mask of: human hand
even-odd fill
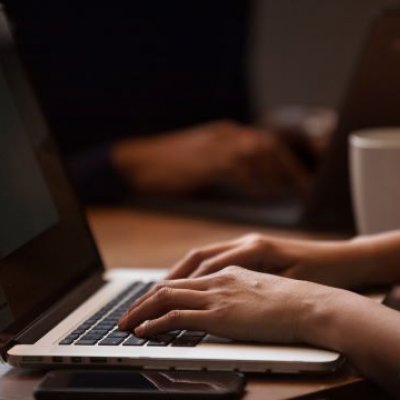
[[[279,342],[281,343],[309,341],[312,336],[313,323],[310,319],[315,305],[326,304],[340,295],[340,290],[308,282],[294,280],[247,270],[239,267],[230,266],[214,274],[195,279],[186,279],[161,282],[134,303],[130,309],[119,321],[120,330],[133,331],[137,336],[148,337],[170,331],[184,329],[207,332],[219,336],[240,340]]]
[[[374,245],[376,240],[369,238],[354,240],[328,241],[320,241],[285,239],[258,234],[250,234],[234,240],[215,244],[191,251],[173,267],[166,279],[195,278],[216,272],[229,265],[239,265],[250,270],[278,274],[286,277],[311,281],[338,287],[347,288],[382,283],[382,278],[386,279],[383,265],[377,260],[378,246]]]
[[[260,273],[231,266],[210,275],[194,279],[185,279],[162,282],[136,301],[130,309],[119,321],[119,329],[133,331],[138,337],[151,337],[161,333],[184,329],[207,332],[219,336],[239,340],[280,343],[305,343],[336,351],[346,356],[355,368],[367,377],[373,379],[391,392],[395,398],[399,391],[398,368],[399,353],[397,344],[400,330],[398,312],[371,299],[346,290],[329,287],[309,282],[285,278],[274,275]]]
[[[112,151],[112,161],[115,168],[133,189],[150,194],[187,194],[211,185],[223,184],[253,198],[273,197],[280,194],[290,186],[305,197],[311,182],[309,174],[284,143],[275,136],[231,121],[218,121],[197,126],[166,135],[142,139],[127,139],[116,144]]]

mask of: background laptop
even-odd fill
[[[354,218],[352,207],[348,163],[348,137],[351,132],[369,127],[400,126],[400,8],[395,8],[387,10],[375,20],[360,55],[340,111],[337,130],[333,136],[331,142],[318,173],[313,195],[306,207],[301,221],[303,226],[321,229],[349,229],[354,228]]]
[[[40,368],[51,365],[100,365],[159,368],[201,369],[288,372],[317,371],[332,371],[339,365],[341,358],[338,353],[301,346],[284,346],[254,345],[229,341],[199,332],[179,331],[145,340],[117,330],[116,321],[134,299],[147,290],[152,281],[161,277],[162,271],[156,272],[136,269],[115,271],[105,274],[102,263],[77,201],[71,190],[39,110],[21,70],[2,12],[0,26],[0,246],[0,348],[2,357],[15,366]]]
[[[400,126],[400,10],[396,8],[384,11],[372,24],[356,63],[353,74],[339,110],[338,125],[317,172],[314,186],[307,202],[292,198],[272,204],[263,204],[240,200],[210,198],[182,200],[178,199],[173,200],[154,198],[140,198],[135,193],[134,204],[145,207],[160,208],[166,210],[234,221],[257,224],[269,224],[288,227],[297,227],[320,230],[355,232],[355,228],[351,202],[348,166],[347,138],[350,132],[368,127],[387,126]]]

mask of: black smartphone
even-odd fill
[[[35,390],[34,395],[37,400],[110,399],[164,399],[239,399],[244,389],[244,375],[234,372],[188,371],[155,371],[89,370],[56,370],[48,372],[44,378]]]

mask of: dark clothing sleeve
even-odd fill
[[[89,150],[80,151],[72,155],[68,155],[66,158],[67,167],[78,191],[82,200],[88,203],[107,202],[114,202],[128,194],[128,190],[126,186],[113,168],[110,157],[111,153],[111,144],[108,143],[97,146],[92,146]]]

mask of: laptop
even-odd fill
[[[242,198],[238,200],[229,192],[224,199],[204,196],[202,199],[174,200],[155,198],[139,198],[137,194],[130,201],[138,206],[223,219],[235,222],[303,228],[321,231],[337,231],[351,233],[355,232],[354,216],[352,210],[351,196],[348,167],[348,135],[353,131],[369,127],[388,126],[400,126],[400,46],[400,8],[392,8],[384,11],[373,21],[360,52],[338,113],[338,124],[325,154],[318,167],[314,184],[307,201],[300,200],[293,195],[273,203],[252,203]]]
[[[373,21],[359,55],[339,112],[338,124],[317,174],[313,192],[303,211],[300,222],[301,227],[323,230],[330,229],[355,231],[355,221],[352,208],[351,189],[348,164],[348,137],[351,132],[367,128],[400,126],[400,7],[387,8]]]
[[[164,271],[132,269],[105,271],[81,209],[66,176],[41,112],[22,70],[3,12],[1,12],[0,27],[0,285],[0,355],[13,366],[31,368],[85,366],[100,366],[138,368],[233,370],[260,372],[277,372],[288,373],[333,371],[340,365],[342,358],[339,353],[305,346],[288,346],[241,343],[209,335],[204,332],[176,331],[145,340],[117,329],[117,321],[130,304],[163,276]]]

